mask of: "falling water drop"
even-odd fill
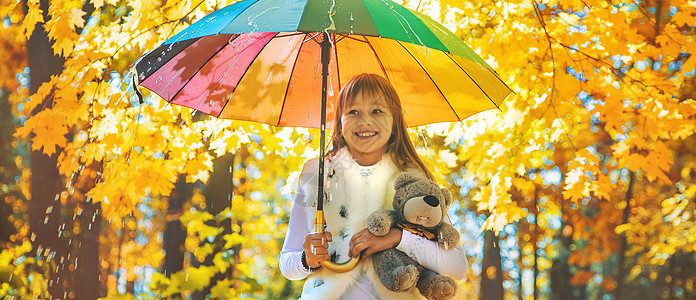
[[[48,208],[47,206],[46,213],[46,214],[50,214],[52,212],[53,208],[53,206],[49,206]]]
[[[50,217],[46,216],[44,222],[44,224],[47,224],[49,218]]]

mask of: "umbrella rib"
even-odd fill
[[[285,90],[285,93],[283,97],[283,103],[282,103],[280,112],[278,117],[278,121],[276,122],[276,126],[279,126],[283,113],[287,99],[287,94],[290,88],[290,82],[293,78],[293,74],[297,65],[297,59],[300,55],[302,48],[305,43],[305,41],[301,42],[298,50],[298,54],[295,58],[290,74],[290,78],[288,81],[288,85]],[[306,36],[305,37],[309,35],[309,33],[302,33]]]
[[[207,58],[205,62],[196,70],[192,76],[189,76],[188,80],[186,80],[186,83],[182,84],[178,91],[176,92],[169,102],[174,100],[183,90],[193,78],[194,77],[198,74],[202,68],[210,62],[210,60],[223,50],[226,46],[226,45],[220,47],[214,54]],[[239,36],[238,34],[237,37]]]
[[[334,55],[335,59],[337,76],[336,76],[338,83],[339,91],[341,87],[341,81],[339,64],[338,59],[337,46],[338,42],[335,37],[336,37],[336,34],[334,34],[334,46],[332,50],[334,53]]]
[[[303,32],[294,32],[282,35],[281,36],[280,32],[273,38],[280,38],[294,36],[299,35],[303,35],[307,33]]]
[[[456,118],[460,120],[460,117],[456,111],[452,106],[440,88],[429,73],[421,63],[413,54],[409,49],[405,47],[401,41],[395,40],[399,45],[403,47],[406,52],[418,63],[421,68],[425,73],[441,95],[442,97],[448,105],[453,113],[454,113]],[[441,50],[436,50],[439,51]]]
[[[366,41],[358,39],[349,35],[345,34],[336,34],[334,35],[339,35],[343,38],[346,38],[351,39],[360,42],[364,43],[368,43]],[[373,36],[371,35],[362,35],[366,37],[369,36]]]
[[[254,58],[250,61],[249,66],[255,61],[260,54],[270,42],[273,39],[278,35],[277,31],[268,41],[268,42],[264,44],[261,48],[256,54]],[[249,68],[245,68],[244,72],[237,83],[237,85],[232,89],[231,94],[235,94],[234,93],[239,85],[239,84],[246,74],[248,72]],[[222,114],[222,110],[223,111],[227,104],[231,99],[231,97],[226,97],[228,98],[225,102],[223,106],[222,105],[223,109],[221,109],[220,114]]]
[[[471,80],[484,94],[499,111],[502,111],[498,105],[493,100],[488,94],[473,78],[465,69],[461,66],[451,57],[449,53],[445,53],[447,57],[451,59]],[[490,72],[490,69],[486,68],[489,72]],[[500,79],[496,76],[496,78]]]
[[[389,77],[384,66],[371,43],[370,42],[367,38],[368,37],[365,37],[365,41],[372,51],[375,57],[386,79],[389,80]]]

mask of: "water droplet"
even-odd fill
[[[49,206],[48,208],[47,206],[46,213],[46,214],[50,214],[52,212],[53,208],[53,206]]]
[[[44,222],[44,224],[47,224],[49,218],[50,217],[46,216]]]

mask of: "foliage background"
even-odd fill
[[[286,281],[277,270],[277,259],[287,224],[293,175],[304,160],[317,155],[316,131],[274,128],[256,124],[212,119],[188,109],[167,104],[145,91],[145,103],[139,104],[129,81],[136,58],[213,10],[229,5],[231,1],[0,0],[0,114],[0,195],[0,295],[6,298],[116,299],[179,298],[276,299],[297,298],[302,283]],[[469,280],[460,284],[460,297],[488,299],[696,299],[696,183],[696,104],[695,100],[696,2],[683,0],[611,1],[513,1],[407,0],[404,4],[447,25],[494,67],[515,93],[506,100],[500,112],[483,113],[463,122],[419,128],[411,132],[423,159],[458,199],[449,212],[470,254]]]

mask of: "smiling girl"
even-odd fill
[[[348,81],[339,93],[331,149],[326,157],[325,171],[326,193],[324,212],[328,221],[325,233],[313,232],[313,227],[317,189],[318,159],[309,160],[303,168],[298,191],[295,195],[284,245],[281,253],[279,267],[284,276],[291,280],[306,279],[301,299],[423,299],[416,289],[396,294],[383,287],[368,257],[373,253],[394,247],[406,253],[423,266],[434,271],[457,280],[463,280],[469,266],[462,245],[450,250],[442,250],[436,242],[397,228],[392,228],[388,234],[380,237],[372,235],[365,227],[367,216],[378,209],[391,209],[394,192],[394,181],[400,172],[417,170],[432,179],[432,175],[419,158],[407,133],[399,98],[394,88],[386,79],[374,74],[360,74]],[[345,273],[334,273],[321,267],[320,262],[328,260],[342,264],[362,252],[362,261],[353,269]]]

